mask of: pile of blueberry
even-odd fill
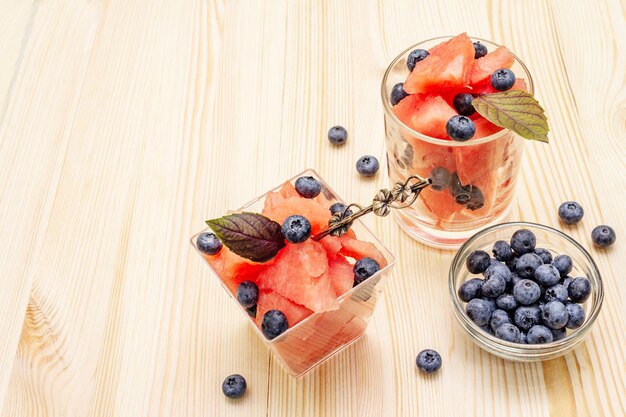
[[[484,206],[485,198],[483,193],[479,187],[470,184],[464,185],[461,182],[457,172],[452,173],[447,169],[443,167],[436,167],[430,173],[431,188],[436,191],[443,191],[447,189],[451,194],[457,203],[465,206],[472,211],[480,209]]]
[[[463,283],[458,290],[458,297],[466,303],[466,313],[470,319],[485,331],[503,340],[525,344],[537,344],[548,343],[564,338],[566,334],[566,329],[576,329],[585,322],[585,312],[581,304],[587,300],[592,292],[589,280],[584,277],[573,278],[568,275],[574,266],[572,260],[566,253],[555,257],[546,249],[536,247],[536,237],[530,230],[520,229],[514,233],[509,243],[502,240],[495,242],[492,250],[494,257],[481,250],[473,251],[466,260],[466,266],[471,274],[482,274],[484,278],[472,278]]]

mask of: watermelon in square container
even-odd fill
[[[191,243],[213,271],[226,291],[240,307],[253,329],[272,351],[287,372],[294,376],[300,376],[349,346],[365,334],[368,323],[381,296],[381,291],[395,262],[394,257],[365,225],[357,219],[346,234],[339,237],[327,236],[318,241],[311,238],[300,244],[287,243],[275,257],[264,263],[257,263],[241,257],[224,246],[220,252],[211,256],[198,249],[196,242],[198,234],[211,230],[206,229],[192,236]],[[299,214],[305,216],[312,225],[312,237],[326,228],[331,215],[329,208],[334,202],[343,202],[315,171],[309,169],[232,212],[249,212],[260,213],[280,224],[290,215]],[[271,340],[263,334],[260,327],[263,316],[268,310],[280,310],[285,316],[289,324],[288,330]],[[237,286],[243,281],[254,281],[259,289],[255,316],[239,304],[236,297]],[[322,183],[322,192],[312,200],[301,197],[294,188],[295,179],[303,176],[312,176]],[[374,275],[354,287],[354,262],[365,257],[375,259],[381,268]]]

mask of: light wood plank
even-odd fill
[[[370,152],[384,161],[383,122],[378,84],[389,61],[405,47],[422,39],[464,31],[508,45],[528,63],[551,121],[551,145],[528,144],[519,190],[515,217],[560,227],[555,212],[559,202],[573,197],[586,207],[584,224],[566,230],[589,248],[589,230],[601,221],[615,226],[620,237],[625,229],[618,190],[625,189],[623,137],[626,129],[623,40],[626,29],[623,4],[616,0],[595,2],[534,0],[522,2],[409,1],[190,1],[155,4],[135,0],[73,1],[60,7],[56,2],[38,2],[26,21],[26,7],[0,3],[0,19],[30,31],[26,37],[0,29],[0,45],[11,59],[0,64],[0,99],[8,100],[0,137],[0,234],[13,244],[0,254],[0,310],[5,332],[0,339],[0,402],[4,416],[156,416],[276,416],[601,415],[626,415],[624,346],[625,310],[616,261],[625,255],[622,241],[609,251],[592,250],[609,288],[599,323],[579,350],[545,364],[513,364],[480,351],[456,326],[448,305],[447,270],[453,253],[429,249],[409,239],[390,219],[366,218],[400,260],[366,337],[298,381],[286,375],[188,244],[188,237],[202,227],[203,220],[238,206],[307,167],[315,167],[345,198],[363,203],[388,182],[383,171],[374,180],[360,180],[353,167],[357,157]],[[414,367],[415,354],[427,346],[441,351],[445,365],[439,374],[424,378]],[[228,402],[219,391],[222,379],[232,372],[245,374],[250,388],[244,399]],[[326,142],[326,130],[336,123],[349,128],[349,144],[337,150]]]

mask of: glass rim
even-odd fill
[[[358,223],[372,238],[385,251],[381,251],[387,262],[386,266],[378,271],[370,277],[336,298],[338,305],[358,291],[368,283],[383,276],[395,266],[396,262],[396,257],[369,227],[360,219],[357,219],[352,223]],[[308,322],[312,319],[327,312],[314,312],[273,339],[267,338],[249,315],[244,307],[237,301],[235,296],[227,289],[221,278],[209,263],[205,260],[215,277],[231,299],[233,299],[246,318],[252,322],[251,325],[256,333],[261,336],[262,340],[269,345],[275,344],[283,340],[291,334],[293,330]],[[279,190],[287,181],[291,182],[300,177],[307,174],[312,174],[323,182],[323,186],[334,196],[336,200],[344,204],[347,204],[329,185],[318,172],[311,168],[308,168],[288,179],[257,197],[251,200],[234,210],[229,210],[229,213],[242,211],[251,205],[256,203],[258,199],[269,193]],[[198,251],[195,241],[198,235],[206,231],[211,229],[207,227],[191,236],[190,241],[191,245]]]
[[[448,283],[450,299],[457,322],[477,341],[488,350],[504,354],[510,354],[517,359],[539,359],[552,357],[560,352],[565,352],[580,342],[592,327],[602,307],[604,296],[604,290],[601,275],[597,266],[589,252],[574,239],[561,231],[551,227],[531,222],[518,221],[503,223],[488,227],[475,234],[463,244],[455,255],[449,269]],[[589,265],[593,278],[589,281],[596,281],[591,300],[593,301],[587,319],[580,328],[572,329],[572,333],[559,340],[544,344],[520,344],[503,340],[482,330],[465,314],[458,297],[456,287],[456,271],[465,264],[461,259],[461,254],[477,240],[491,232],[508,227],[526,227],[544,230],[566,240],[579,250]]]
[[[491,135],[478,139],[461,142],[437,138],[425,135],[412,129],[399,119],[394,113],[385,87],[392,70],[398,62],[402,59],[404,55],[413,50],[426,43],[434,41],[451,39],[454,36],[440,36],[421,41],[405,49],[393,59],[385,71],[381,84],[381,97],[385,114],[397,125],[401,128],[407,131],[408,134],[418,139],[435,144],[452,147],[464,147],[477,145],[493,141],[505,136],[512,131],[504,128],[502,130]],[[511,52],[516,62],[521,66],[525,73],[525,78],[528,82],[528,91],[534,95],[534,83],[529,70],[525,63],[515,54]],[[492,41],[476,37],[469,37],[474,41],[479,41],[497,47],[502,46]]]

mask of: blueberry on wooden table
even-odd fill
[[[247,385],[246,381],[244,377],[238,374],[234,374],[225,378],[222,385],[222,390],[224,395],[229,398],[238,398],[242,396],[246,391]]]

